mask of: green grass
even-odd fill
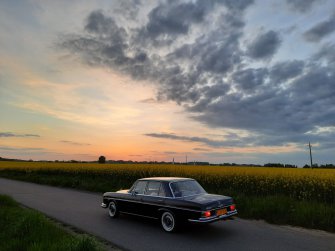
[[[253,197],[240,195],[235,197],[239,212],[239,216],[243,218],[256,219],[263,219],[270,223],[279,224],[285,224],[315,229],[320,229],[332,232],[335,232],[335,207],[332,205],[315,202],[299,201],[293,199],[282,195],[261,197],[251,196]]]
[[[328,231],[335,232],[335,205],[331,203],[318,202],[314,201],[299,200],[280,193],[276,194],[258,196],[253,193],[246,194],[232,189],[228,189],[203,179],[201,183],[208,192],[232,196],[235,200],[239,214],[239,217],[249,219],[261,219],[270,223],[291,225],[324,230]],[[50,170],[51,171],[36,171],[30,172],[14,170],[4,170],[0,172],[0,176],[15,179],[49,185],[65,187],[98,192],[114,191],[123,188],[129,188],[136,178],[127,176],[123,177],[121,174],[115,175],[103,175],[81,172],[75,173]]]
[[[60,227],[40,213],[37,212],[30,209],[20,207],[14,200],[7,196],[0,195],[0,251],[10,251],[14,250],[19,251],[42,251],[47,250],[51,251],[55,250],[59,251],[63,250],[70,251],[93,251],[104,250],[102,245],[92,238],[86,235],[71,234]]]

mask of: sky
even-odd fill
[[[207,161],[213,163],[230,163],[251,164],[281,163],[302,166],[309,163],[308,141],[312,144],[313,162],[320,164],[335,163],[335,5],[333,0],[259,0],[155,1],[128,0],[118,1],[104,0],[98,1],[0,0],[0,157],[40,160],[97,160],[101,154],[108,160],[161,161],[194,161]]]

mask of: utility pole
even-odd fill
[[[311,145],[309,141],[309,148],[310,156],[310,160],[311,168],[313,168],[313,163],[312,156]]]
[[[186,166],[188,164],[187,159],[187,154],[186,157]]]

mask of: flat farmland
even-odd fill
[[[32,182],[99,192],[111,191],[121,189],[129,188],[136,179],[145,177],[162,176],[194,177],[208,192],[233,196],[238,207],[240,218],[263,219],[272,223],[296,225],[311,228],[323,229],[329,231],[335,231],[335,170],[330,169],[273,168],[237,166],[232,167],[214,166],[147,164],[111,164],[77,163],[21,162],[0,162],[0,176]]]

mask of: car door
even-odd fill
[[[148,181],[148,183],[146,189],[142,198],[143,204],[143,215],[147,216],[148,217],[158,218],[158,209],[162,207],[165,203],[165,194],[164,189],[161,182],[159,181]]]
[[[142,210],[143,212],[142,198],[144,194],[147,185],[147,181],[146,181],[141,180],[137,181],[130,192],[129,199],[127,202],[126,208],[126,212],[133,214],[136,214],[143,215]]]

